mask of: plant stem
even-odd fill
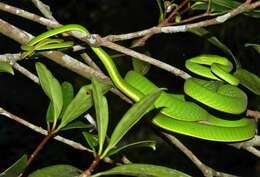
[[[52,132],[49,132],[47,136],[45,136],[43,140],[41,142],[36,148],[30,156],[28,161],[27,162],[27,166],[29,166],[39,153],[47,143],[52,136],[53,136]]]
[[[50,139],[51,138],[52,138],[54,134],[52,132],[48,132],[48,135],[44,137],[44,138],[41,142],[36,148],[30,156],[27,162],[27,167],[30,166],[33,161],[39,153],[47,143]],[[24,173],[25,172],[23,172],[19,174],[18,177],[22,177]]]
[[[97,155],[91,164],[88,168],[89,169],[87,169],[78,177],[86,177],[91,175],[99,163],[101,159],[100,159],[99,155]]]

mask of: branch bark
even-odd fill
[[[170,141],[173,144],[178,148],[194,163],[201,171],[205,177],[214,177],[212,176],[219,177],[238,177],[230,174],[229,174],[217,171],[208,166],[203,163],[193,154],[191,150],[190,150],[174,136],[170,134],[166,133],[163,133],[163,135],[167,137]]]
[[[29,122],[21,118],[20,117],[13,114],[4,109],[5,108],[0,107],[0,115],[2,115],[10,119],[14,120],[14,121],[27,127],[28,128],[32,129],[34,131],[46,136],[48,135],[48,131]],[[54,139],[70,146],[76,149],[83,151],[91,152],[93,151],[89,149],[79,143],[76,142],[65,138],[57,135],[58,136],[54,136]]]

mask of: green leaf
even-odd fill
[[[52,119],[54,123],[55,124],[62,110],[63,103],[63,99],[61,86],[58,81],[51,73],[46,67],[45,65],[39,62],[36,63],[36,68],[39,78],[40,84],[42,88],[45,93],[49,98],[51,101],[51,105],[53,108],[53,112]],[[47,119],[51,119],[48,115],[47,118]]]
[[[76,120],[68,124],[60,130],[62,131],[74,129],[85,129],[92,128],[93,126],[82,121]]]
[[[23,172],[27,165],[27,155],[24,155],[19,159],[10,167],[6,170],[0,174],[0,177],[14,177],[18,176],[21,172]]]
[[[91,176],[89,177],[97,177],[107,175],[121,175],[138,176],[163,177],[190,177],[190,176],[182,172],[169,168],[161,166],[148,164],[128,164],[124,165],[121,165],[113,168],[104,172],[101,172]]]
[[[151,140],[145,140],[147,141],[142,141],[131,143],[121,147],[112,149],[111,150],[107,155],[108,156],[109,156],[120,153],[123,151],[124,151],[135,148],[144,147],[149,147],[153,149],[154,150],[156,150],[156,142]]]
[[[243,3],[240,2],[242,1],[232,0],[212,0],[211,7],[211,12],[216,13],[225,13],[231,11],[231,10],[236,8]],[[194,10],[207,10],[208,6],[208,2],[203,0],[198,0],[190,7]],[[258,9],[254,9],[247,12],[245,12],[245,14],[253,17],[259,18],[260,16],[260,10]]]
[[[68,105],[72,100],[74,96],[74,90],[72,85],[68,82],[63,82],[61,86],[62,90],[63,100],[63,106],[61,114],[62,116],[64,112]],[[53,107],[53,103],[51,102],[50,101],[47,111],[46,118],[47,122],[53,122],[53,116],[52,116],[54,113]]]
[[[160,91],[153,92],[150,94],[149,94],[144,97],[138,102],[133,105],[125,114],[119,122],[112,133],[110,141],[105,151],[102,156],[103,157],[113,148],[116,146],[116,145],[122,138],[138,121],[149,111],[153,108],[153,105],[155,101],[159,96],[160,95],[162,90],[158,90]]]
[[[46,122],[49,123],[49,122],[53,123],[54,119],[53,118],[54,113],[53,106],[53,104],[51,100],[50,102],[47,109],[46,116]]]
[[[9,64],[4,62],[0,62],[0,72],[4,72],[9,73],[13,75],[14,75],[14,71],[13,70],[12,65]]]
[[[212,0],[211,5],[211,12],[223,13],[227,12],[240,5],[241,3],[238,2],[233,0]],[[191,8],[194,10],[207,10],[208,6],[208,3],[204,1],[198,1],[194,4],[193,4]]]
[[[244,47],[253,47],[260,55],[260,44],[252,44],[248,43],[244,45],[246,46]]]
[[[240,84],[241,84],[248,89],[254,93],[258,95],[260,95],[260,77],[259,77],[253,73],[250,72],[244,69],[240,68],[239,69],[238,68],[234,74],[234,76],[235,76],[240,80]]]
[[[65,165],[65,164],[63,165],[56,165],[50,166],[43,168],[37,170],[30,174],[29,177],[78,177],[82,172],[81,170],[77,168],[70,165]]]
[[[92,105],[92,98],[90,93],[91,85],[87,85],[80,88],[80,89],[74,98],[67,107],[61,119],[61,122],[58,128],[58,130],[64,127],[69,123],[76,119],[77,118],[89,109]]]
[[[97,124],[98,137],[99,143],[99,148],[98,152],[99,156],[102,152],[104,143],[107,131],[109,115],[108,110],[108,106],[106,98],[103,95],[102,90],[102,86],[100,82],[101,81],[98,81],[96,77],[92,77],[93,96],[93,99],[95,108]]]
[[[73,87],[71,83],[65,81],[65,82],[62,83],[61,88],[62,86],[63,102],[63,107],[62,111],[63,110],[62,114],[63,114],[69,104],[73,99],[74,95],[74,91]]]
[[[83,132],[83,135],[89,146],[93,151],[94,153],[95,151],[95,147],[98,146],[99,142],[98,144],[98,139],[96,135],[93,135],[88,132],[84,131],[86,132]]]
[[[156,0],[159,10],[159,15],[160,13],[159,18],[159,23],[163,21],[165,17],[165,14],[162,6],[163,2],[162,0]]]
[[[196,29],[192,29],[189,31],[201,37],[206,37],[209,42],[222,50],[228,55],[232,57],[232,58],[238,67],[240,65],[239,62],[234,55],[230,49],[224,44],[220,41],[208,31],[206,29],[202,28],[198,28]]]

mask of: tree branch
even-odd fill
[[[223,23],[232,18],[249,10],[254,9],[260,6],[260,1],[257,1],[253,3],[246,2],[229,12],[223,15],[215,17],[215,18],[198,22],[189,24],[173,26],[159,27],[154,27],[144,30],[126,34],[116,35],[109,35],[104,38],[108,40],[114,42],[116,41],[127,40],[140,37],[147,35],[152,35],[160,33],[171,33],[186,32],[192,29],[206,27]]]
[[[174,136],[170,134],[166,133],[161,133],[165,136],[170,140],[172,144],[173,144],[178,148],[194,163],[201,171],[205,177],[214,177],[212,176],[219,177],[236,177],[236,176],[221,172],[215,170],[209,167],[200,161],[189,149]]]
[[[32,124],[29,122],[7,111],[1,107],[0,108],[0,115],[2,115],[15,121],[33,130],[35,130],[34,131],[46,136],[48,135],[48,131],[42,128]],[[55,138],[54,139],[70,146],[74,148],[75,149],[81,150],[89,152],[91,152],[93,151],[89,149],[79,143],[73,141],[65,138],[58,135],[53,137]]]

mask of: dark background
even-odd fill
[[[62,24],[77,23],[87,27],[90,31],[102,35],[127,33],[148,28],[156,25],[158,21],[158,9],[155,0],[130,1],[118,0],[87,0],[83,1],[77,0],[63,1],[59,0],[43,1],[50,5],[54,17]],[[37,125],[45,126],[44,121],[48,100],[38,85],[16,72],[14,77],[4,73],[0,73],[0,106],[13,113]],[[244,150],[238,150],[221,143],[211,142],[178,135],[179,137],[204,163],[217,170],[242,176],[260,176],[260,160]],[[209,30],[230,48],[246,69],[260,75],[260,68],[259,55],[251,48],[245,48],[244,43],[259,43],[260,39],[259,31],[260,27],[259,19],[240,15],[223,24],[206,28]],[[145,48],[154,57],[184,70],[184,61],[188,58],[204,53],[225,55],[221,50],[208,43],[207,40],[190,33],[179,33],[177,34],[162,34],[156,35],[149,39]],[[126,137],[130,142],[139,139],[155,139],[159,141],[156,152],[149,149],[138,149],[130,152],[126,155],[134,162],[150,163],[162,165],[180,170],[194,176],[202,176],[199,170],[177,148],[163,142],[144,120]],[[0,173],[25,153],[30,154],[43,137],[23,126],[0,115]],[[83,169],[88,166],[92,158],[90,154],[79,151],[53,140],[48,145],[40,154],[30,170],[54,164],[67,163]],[[176,93],[182,93],[183,80],[153,66],[147,76],[160,86],[168,88]],[[77,89],[82,85],[88,83],[87,80],[45,59],[40,59],[60,81],[69,80]],[[45,27],[8,13],[0,12],[0,17],[17,26],[35,35],[45,31]],[[110,116],[113,121],[110,125],[112,128],[129,106],[114,95],[108,94],[110,109]],[[0,35],[0,48],[1,54],[8,53],[15,53],[20,51],[20,45],[5,36]],[[30,1],[24,0],[16,1],[2,0],[9,4],[41,15]],[[122,57],[122,60],[116,59],[116,63],[120,66],[120,72],[124,73],[131,68],[129,57]],[[249,92],[249,109],[260,110],[260,98]],[[85,144],[79,131],[73,131],[62,134],[65,136],[76,140]],[[35,73],[33,59],[19,63]],[[102,164],[99,170],[110,166]],[[129,46],[130,42],[122,42],[124,46]],[[115,54],[114,50],[109,53]]]

